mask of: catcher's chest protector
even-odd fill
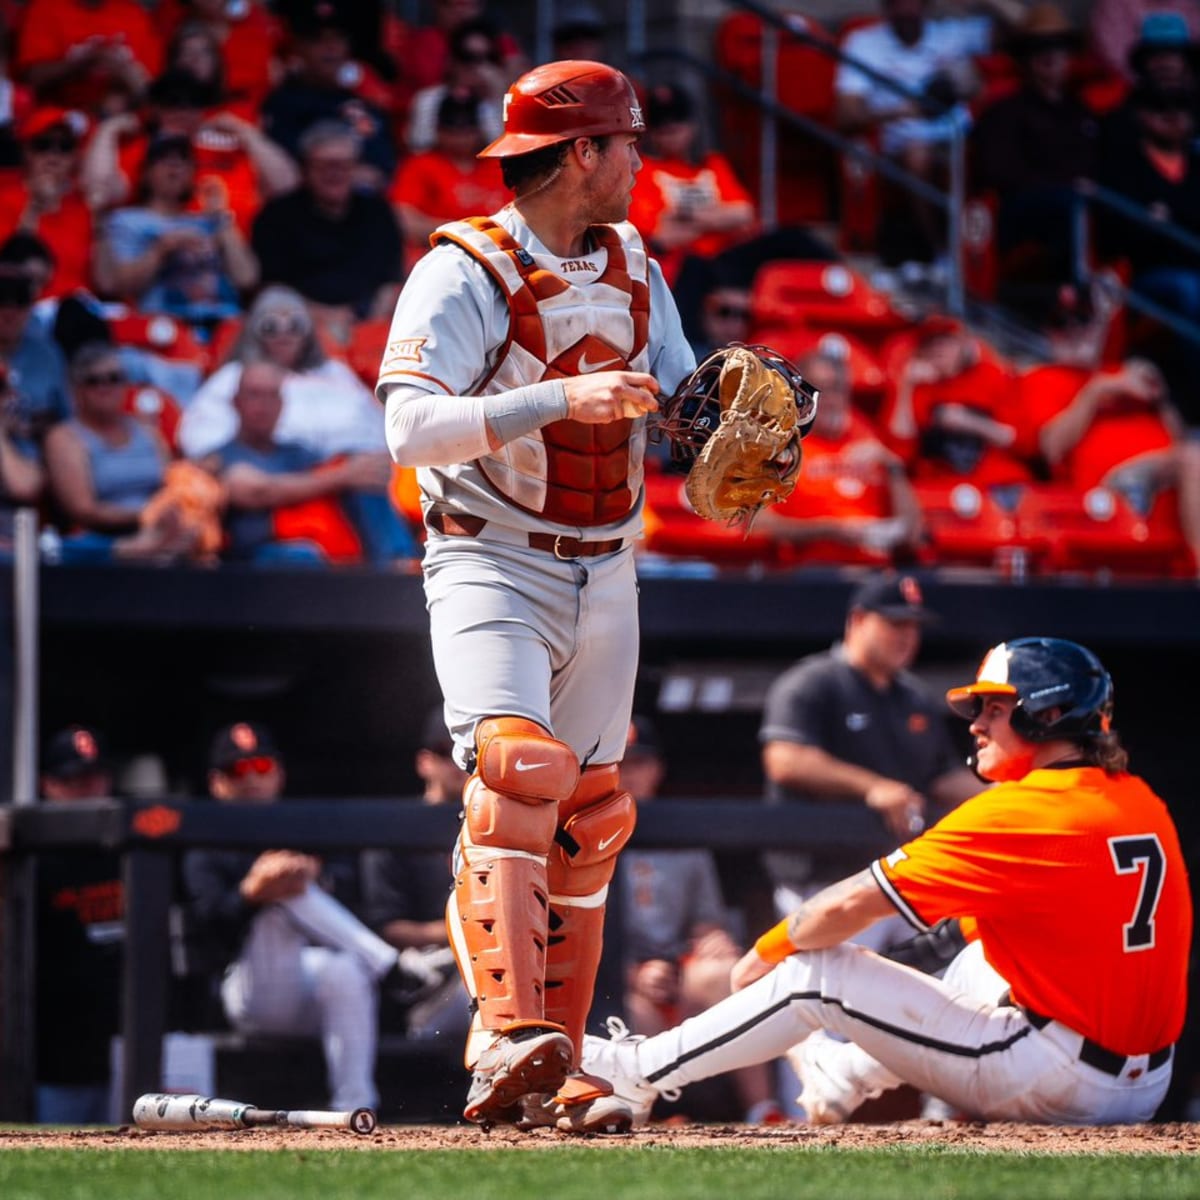
[[[443,225],[431,239],[452,241],[483,263],[507,299],[510,315],[508,338],[479,393],[494,394],[548,379],[569,377],[597,370],[648,369],[649,290],[647,254],[635,230],[630,225],[592,227],[592,238],[605,260],[600,276],[589,283],[574,283],[569,272],[560,274],[542,267],[502,227],[484,217]],[[559,523],[589,527],[618,521],[630,512],[642,487],[645,422],[622,420],[598,426],[563,419],[517,439],[478,461],[489,483],[516,506]]]

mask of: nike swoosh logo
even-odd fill
[[[593,363],[588,361],[586,352],[580,356],[578,363],[578,368],[581,373],[587,373],[598,370],[618,363],[621,361],[619,357],[612,357],[600,362]]]
[[[597,844],[597,850],[602,851],[612,844],[621,834],[622,831],[618,831],[609,837],[601,840]]]
[[[519,758],[514,763],[515,771],[522,772],[550,765],[547,761],[527,762]]]

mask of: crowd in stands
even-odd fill
[[[1188,432],[1200,419],[1192,390],[1199,345],[1124,303],[1108,279],[1200,327],[1200,257],[1161,228],[1200,229],[1195,123],[1200,11],[1188,1],[1102,0],[1080,17],[1053,3],[1001,0],[943,6],[932,0],[865,0],[833,22],[786,10],[805,38],[781,36],[779,98],[926,184],[946,186],[954,138],[965,140],[968,201],[986,236],[969,242],[969,282],[1045,337],[1046,354],[1017,356],[966,323],[906,305],[887,275],[851,265],[859,250],[907,280],[945,275],[945,216],[929,197],[845,150],[824,174],[788,132],[771,221],[755,165],[761,116],[734,97],[706,109],[704,81],[650,68],[634,75],[648,121],[631,215],[671,282],[698,357],[733,340],[768,343],[825,381],[828,404],[796,497],[743,537],[695,518],[670,472],[650,470],[645,557],[716,562],[995,565],[1019,555],[1034,571],[1112,570],[1193,578],[1200,567],[1200,469]],[[386,460],[382,409],[371,395],[395,297],[436,226],[457,216],[496,211],[508,198],[494,163],[474,156],[501,129],[504,88],[531,63],[531,48],[479,0],[436,0],[414,21],[380,0],[16,0],[4,5],[0,102],[0,485],[0,553],[10,542],[14,509],[33,505],[62,562],[413,564],[424,538],[412,477]],[[611,27],[596,6],[554,5],[551,57],[610,57]],[[761,81],[762,20],[740,11],[720,19],[712,60],[757,87]],[[1145,207],[1150,225],[1098,207],[1082,242],[1073,224],[1074,184],[1085,176]]]

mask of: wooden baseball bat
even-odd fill
[[[293,1110],[270,1110],[237,1101],[194,1094],[149,1094],[141,1095],[135,1102],[132,1112],[134,1123],[141,1128],[168,1131],[231,1129],[269,1126],[301,1128],[333,1128],[348,1129],[360,1135],[372,1134],[377,1124],[376,1114],[368,1107],[349,1111]]]

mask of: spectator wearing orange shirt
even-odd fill
[[[910,477],[917,481],[954,483],[967,480],[981,488],[995,490],[1022,485],[1033,480],[1032,461],[1037,451],[1036,427],[1017,400],[1011,368],[985,353],[980,341],[964,329],[936,327],[923,333],[916,347],[899,368],[894,388],[884,403],[883,428],[886,437],[905,460]]]
[[[510,199],[495,159],[477,159],[476,154],[488,140],[480,124],[477,100],[469,93],[448,93],[438,107],[435,148],[412,156],[402,164],[389,195],[404,233],[406,270],[410,271],[415,263],[429,248],[429,236],[439,225],[470,213],[493,213]]]
[[[781,558],[791,562],[845,562],[884,565],[915,552],[923,534],[923,514],[900,457],[885,445],[869,418],[852,407],[849,368],[845,359],[818,349],[798,360],[799,371],[819,392],[818,414],[813,428],[805,441],[803,469],[795,490],[786,502],[762,511],[755,529],[782,544]]]
[[[34,90],[38,102],[95,111],[114,86],[137,97],[162,67],[163,44],[145,7],[134,0],[30,0],[19,34],[14,73]]]
[[[284,150],[257,127],[222,106],[222,98],[214,87],[181,68],[162,73],[148,91],[149,112],[145,120],[126,112],[101,121],[85,148],[80,174],[85,193],[94,210],[108,209],[129,203],[135,181],[140,179],[149,142],[160,137],[182,137],[191,141],[196,167],[196,188],[190,206],[196,210],[219,202],[233,212],[240,229],[246,233],[263,202],[292,190],[300,182],[299,167]]]
[[[670,284],[675,281],[687,256],[710,258],[727,249],[753,230],[757,220],[752,199],[726,158],[718,152],[699,152],[697,142],[699,127],[693,97],[674,85],[663,84],[650,88],[646,100],[647,131],[640,152],[644,163],[635,185],[629,219],[650,243]]]
[[[1160,491],[1175,487],[1183,534],[1200,572],[1200,443],[1188,438],[1183,418],[1171,402],[1169,391],[1159,368],[1146,359],[1130,358],[1116,368],[1097,371],[1055,364],[1036,367],[1022,375],[1021,386],[1025,406],[1039,431],[1039,448],[1053,481],[1069,484],[1081,494],[1099,486],[1123,494],[1137,512],[1147,515]]]
[[[16,231],[35,235],[51,250],[56,268],[42,294],[56,296],[91,287],[92,215],[79,186],[78,175],[81,140],[88,129],[88,120],[81,111],[49,107],[35,110],[21,126],[21,145],[24,162],[20,175],[0,179],[0,241]]]

